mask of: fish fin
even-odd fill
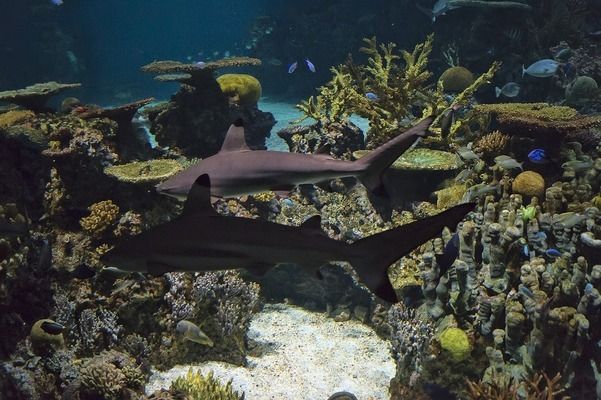
[[[417,247],[440,233],[445,226],[453,228],[475,207],[475,203],[466,203],[451,208],[431,217],[426,218],[364,238],[352,244],[360,255],[350,260],[361,280],[375,295],[382,299],[392,303],[396,302],[397,298],[388,276],[388,269],[390,265]]]
[[[170,272],[174,272],[175,269],[170,267],[164,263],[149,261],[147,264],[147,272],[151,275],[155,277],[158,277],[163,275],[166,273]]]
[[[212,208],[210,190],[210,179],[208,174],[203,174],[196,179],[189,192],[184,205],[182,215],[218,215],[218,213]]]
[[[256,264],[246,268],[251,274],[257,277],[263,277],[268,271],[272,269],[274,265],[273,264],[265,263],[258,263]]]
[[[308,229],[317,230],[321,232],[321,216],[319,215],[315,215],[306,219],[300,226],[300,227]]]
[[[525,76],[526,70],[524,63],[522,66],[522,78]]]
[[[499,98],[501,94],[502,90],[498,87],[495,87],[495,93],[497,98]]]
[[[433,118],[429,116],[406,131],[380,146],[358,160],[354,162],[361,166],[364,172],[357,177],[367,188],[373,192],[382,192],[383,187],[381,178],[385,170],[401,155],[407,150],[420,138],[426,136],[428,128],[432,122]]]
[[[240,151],[251,150],[246,143],[245,137],[245,133],[243,121],[240,117],[230,126],[228,130],[220,151],[225,152]]]

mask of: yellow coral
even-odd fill
[[[218,77],[217,80],[223,93],[232,99],[236,103],[247,106],[255,105],[260,99],[262,90],[260,82],[253,76],[245,74],[225,74]]]
[[[32,111],[24,110],[12,110],[7,112],[0,114],[0,129],[9,127],[26,121],[36,116]]]
[[[454,361],[461,361],[466,359],[471,354],[471,344],[467,335],[462,329],[451,327],[444,330],[440,336],[439,341],[442,349],[448,353]]]
[[[474,77],[473,73],[464,67],[458,66],[454,66],[444,71],[440,78],[444,91],[451,92],[461,92],[467,88],[474,83]]]
[[[436,205],[437,209],[441,210],[449,208],[455,205],[460,203],[464,196],[467,191],[467,185],[463,184],[456,184],[440,190],[433,193],[437,196],[437,201]]]
[[[81,226],[84,231],[94,236],[99,236],[110,226],[115,222],[119,214],[119,207],[110,200],[106,200],[94,204],[89,207],[90,215],[86,217],[81,218],[80,223]]]
[[[195,372],[190,368],[184,377],[178,377],[171,385],[170,389],[172,392],[181,393],[185,395],[187,399],[192,400],[240,400],[245,397],[237,393],[232,387],[231,381],[224,385],[214,378],[211,371],[205,377],[199,372]]]

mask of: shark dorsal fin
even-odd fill
[[[314,216],[310,217],[303,222],[300,226],[300,227],[314,230],[317,230],[321,232],[321,218],[318,214]]]
[[[209,174],[203,174],[196,179],[189,192],[185,202],[182,215],[217,215],[217,212],[212,208],[210,195],[211,189]]]
[[[240,117],[232,124],[228,130],[220,151],[223,152],[250,150],[246,143],[245,136],[245,132],[242,119]]]

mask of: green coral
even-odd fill
[[[579,76],[567,87],[565,92],[566,104],[577,107],[585,104],[600,95],[600,92],[597,83],[593,78],[586,76]]]
[[[459,328],[453,327],[449,327],[442,332],[439,337],[441,348],[449,354],[453,360],[458,362],[466,359],[471,354],[471,345],[466,332]]]
[[[41,319],[34,323],[31,329],[29,338],[31,342],[34,353],[38,355],[45,355],[52,352],[52,351],[61,347],[64,345],[64,339],[62,333],[53,334],[45,331],[42,327],[42,324],[47,323],[54,323],[54,321],[47,319]]]
[[[126,382],[126,378],[123,372],[114,364],[101,362],[92,359],[80,369],[81,391],[85,394],[92,397],[97,396],[106,400],[120,399],[122,390],[125,386]]]
[[[225,74],[218,77],[217,81],[223,93],[232,99],[236,103],[241,105],[250,106],[255,105],[260,99],[262,90],[260,82],[253,76],[246,74]]]
[[[450,92],[461,92],[471,86],[474,82],[474,77],[473,73],[464,67],[459,66],[455,66],[447,69],[443,72],[439,79],[440,83],[445,91]]]
[[[230,380],[226,385],[222,385],[213,375],[211,371],[205,376],[198,372],[194,372],[190,368],[184,377],[179,377],[171,383],[170,391],[184,394],[188,400],[240,400],[245,397],[233,390],[232,385]]]
[[[520,209],[522,213],[522,218],[524,222],[527,222],[534,219],[536,215],[537,210],[535,206],[530,205],[526,207],[522,206]]]
[[[93,204],[89,207],[90,215],[86,217],[81,218],[80,223],[81,226],[84,231],[94,236],[99,236],[110,226],[115,222],[119,214],[119,207],[110,200],[106,200]]]
[[[181,171],[183,168],[182,164],[175,160],[167,159],[156,159],[154,160],[144,161],[112,166],[105,168],[104,173],[114,177],[120,181],[130,183],[156,183],[167,179]]]

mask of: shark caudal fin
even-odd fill
[[[360,255],[357,259],[350,260],[361,280],[374,294],[382,299],[392,303],[397,302],[397,297],[388,277],[388,267],[393,263],[410,252],[410,251],[439,234],[445,226],[453,228],[474,208],[475,203],[466,203],[454,207],[434,216],[427,218],[364,238],[350,245],[358,248]]]
[[[407,150],[416,142],[418,138],[424,137],[428,128],[433,121],[433,117],[428,117],[417,124],[408,130],[375,149],[355,162],[364,167],[364,173],[357,177],[370,191],[377,193],[383,191],[382,182],[381,178],[384,171],[402,154]]]

